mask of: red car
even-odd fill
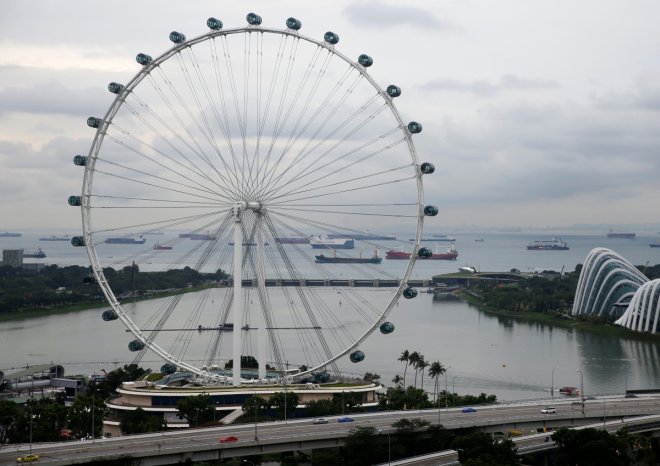
[[[236,442],[238,441],[238,437],[234,436],[229,436],[225,437],[219,439],[220,443],[229,443]]]

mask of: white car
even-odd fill
[[[318,419],[314,419],[313,423],[316,424],[327,424],[328,422],[328,420],[324,418],[316,418]]]
[[[542,414],[554,414],[556,413],[556,409],[553,407],[544,407],[541,411]]]

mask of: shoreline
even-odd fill
[[[556,314],[551,314],[529,311],[523,313],[519,313],[493,308],[484,304],[477,298],[465,293],[458,293],[460,299],[474,306],[480,311],[494,316],[505,317],[525,322],[544,324],[566,329],[582,331],[606,337],[613,337],[624,338],[632,340],[660,343],[660,334],[656,334],[637,332],[621,327],[610,324],[590,321],[577,320],[560,316]]]

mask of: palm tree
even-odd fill
[[[403,379],[401,376],[402,375],[397,374],[392,380],[392,381],[395,385],[400,386]]]
[[[421,375],[421,388],[423,391],[423,381],[425,369],[430,366],[430,363],[426,361],[425,360],[423,355],[420,355],[420,359],[417,363],[416,367],[420,369]]]
[[[435,379],[434,394],[434,398],[437,402],[438,380],[439,376],[445,373],[447,369],[438,361],[434,361],[436,362],[431,363],[430,367],[428,371],[429,376]]]
[[[419,352],[415,351],[411,353],[410,354],[408,359],[410,366],[412,366],[415,370],[415,389],[416,387],[417,373],[418,367],[417,369],[417,364],[419,361],[421,356]]]
[[[404,367],[403,383],[405,389],[405,381],[407,368],[410,362],[409,358],[410,354],[408,350],[407,349],[402,352],[402,353],[398,359],[398,361],[405,362],[406,364],[405,369]]]

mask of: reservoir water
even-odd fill
[[[339,367],[348,373],[361,375],[368,371],[380,374],[383,382],[389,386],[394,375],[404,373],[404,364],[396,360],[403,350],[419,351],[429,362],[440,361],[448,370],[447,374],[439,379],[439,385],[460,392],[496,394],[500,400],[538,399],[550,396],[550,387],[579,386],[581,373],[586,395],[621,393],[627,388],[657,388],[660,371],[660,344],[601,336],[539,324],[532,324],[486,314],[461,301],[433,299],[431,294],[422,293],[414,300],[401,300],[388,319],[396,325],[395,333],[385,336],[376,331],[359,348],[367,355],[362,363],[352,364],[344,357]],[[105,323],[100,318],[101,309],[0,323],[0,370],[6,371],[24,366],[52,362],[64,365],[68,374],[98,372],[132,362],[134,355],[127,350],[127,342],[131,339],[119,322]],[[536,269],[573,270],[594,246],[610,247],[634,264],[660,263],[660,248],[649,248],[648,243],[656,239],[650,235],[633,241],[608,239],[601,235],[584,236],[562,235],[571,247],[570,251],[526,251],[525,244],[533,239],[547,239],[539,234],[468,234],[457,236],[456,246],[460,254],[458,261],[438,261],[417,264],[413,276],[427,279],[434,274],[455,271],[459,265],[473,265],[482,270]],[[87,265],[85,252],[70,247],[67,243],[40,244],[26,235],[21,238],[0,238],[1,248],[23,247],[28,250],[40,245],[48,255],[47,261],[64,265]],[[140,365],[158,369],[163,361],[148,353]],[[134,312],[139,313],[159,304],[158,300],[136,303]],[[364,289],[365,297],[377,301],[378,290]],[[425,375],[424,387],[432,392],[434,382]],[[414,378],[414,371],[409,367],[406,377],[409,384]],[[328,296],[329,305],[341,298]]]

